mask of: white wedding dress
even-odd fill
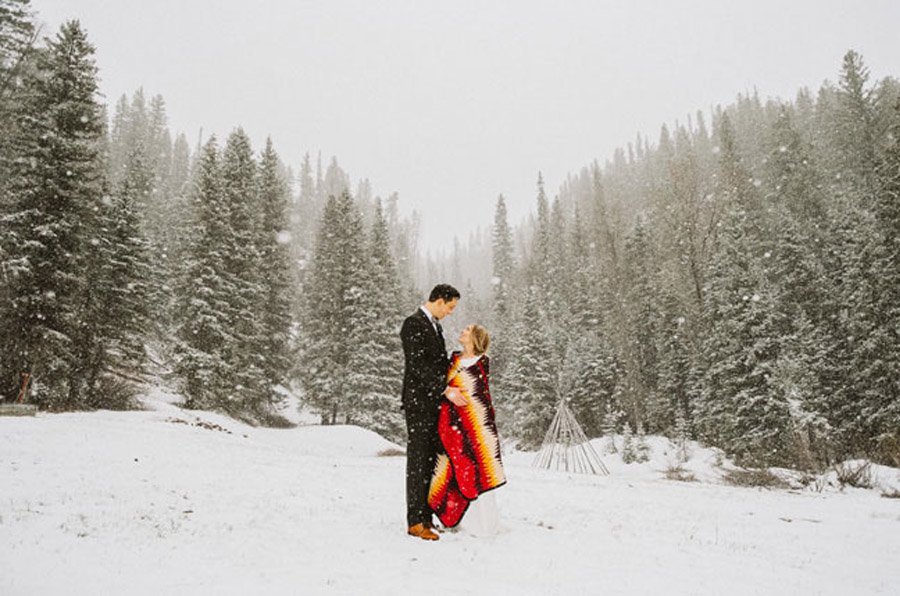
[[[481,495],[470,504],[460,523],[460,527],[463,531],[472,535],[481,537],[497,535],[502,531],[496,494],[496,490],[491,490]]]

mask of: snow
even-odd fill
[[[900,578],[900,500],[879,497],[879,491],[855,489],[812,491],[765,490],[722,485],[719,465],[728,466],[720,452],[690,442],[683,468],[695,474],[699,482],[667,481],[664,471],[682,460],[676,447],[663,437],[648,437],[651,461],[625,466],[617,455],[603,455],[611,476],[595,477],[532,469],[533,453],[510,451],[505,456],[509,484],[494,491],[502,517],[501,534],[479,538],[466,532],[446,533],[432,544],[405,536],[404,458],[377,455],[397,446],[366,430],[350,426],[301,426],[290,429],[255,429],[214,413],[179,409],[177,395],[160,390],[149,394],[145,411],[45,414],[32,418],[0,418],[0,594],[50,593],[225,594],[248,593],[352,593],[391,594],[430,590],[440,593],[489,594],[720,594],[895,594]],[[882,486],[900,487],[897,469],[877,468]],[[597,439],[594,448],[605,454],[609,439]]]

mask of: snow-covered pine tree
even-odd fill
[[[7,167],[11,164],[13,155],[9,142],[14,138],[13,132],[19,123],[15,113],[21,100],[21,88],[18,84],[18,80],[34,62],[29,59],[35,40],[35,23],[29,0],[0,0],[0,74],[0,207],[4,204],[5,197],[3,191],[9,178]]]
[[[840,172],[838,187],[843,194],[866,195],[875,190],[876,155],[875,150],[878,133],[875,129],[875,114],[872,89],[868,86],[869,72],[858,52],[851,50],[844,55],[842,69],[835,96],[837,105],[834,114],[834,122],[829,129],[833,132],[832,149],[836,157],[835,169]]]
[[[634,463],[636,460],[636,454],[634,434],[628,422],[625,422],[623,432],[621,456],[623,462],[627,464]]]
[[[14,213],[15,199],[11,189],[16,155],[16,140],[21,134],[19,129],[23,124],[20,118],[24,87],[18,84],[19,80],[34,63],[32,49],[35,39],[35,24],[29,0],[0,0],[0,6],[6,17],[0,20],[0,217],[4,218]],[[11,304],[13,295],[6,266],[11,232],[5,224],[0,227],[0,306],[0,322],[5,322],[6,305]],[[15,397],[21,382],[17,368],[8,356],[0,356],[0,399],[10,396]],[[0,329],[0,350],[6,347],[5,332]]]
[[[514,260],[511,230],[509,226],[505,199],[502,194],[497,198],[492,235],[492,296],[494,308],[494,321],[498,327],[502,327],[508,322],[510,315],[510,294],[513,282]]]
[[[654,403],[654,408],[648,417],[648,422],[654,427],[659,428],[668,436],[679,436],[679,419],[689,428],[692,421],[693,401],[697,388],[697,347],[691,339],[693,332],[687,313],[687,309],[679,299],[672,295],[670,291],[663,290],[660,298],[659,329],[656,337],[657,369],[657,398]]]
[[[404,433],[404,420],[399,408],[402,374],[401,367],[396,366],[397,355],[402,353],[398,331],[402,319],[400,305],[400,286],[391,252],[391,242],[380,199],[375,199],[373,220],[365,252],[369,257],[360,282],[364,289],[364,306],[354,319],[359,339],[350,354],[347,378],[353,419],[355,423],[372,430],[393,441],[402,441]]]
[[[0,21],[0,97],[7,98],[7,92],[16,84],[15,77],[21,74],[24,70],[28,52],[32,49],[35,39],[35,26],[34,17],[29,0],[0,0],[0,13],[4,17]]]
[[[511,428],[520,441],[523,448],[538,448],[554,416],[556,404],[559,398],[558,383],[558,360],[553,353],[549,336],[546,315],[540,309],[538,291],[530,287],[524,290],[525,294],[522,312],[513,325],[507,367],[500,379],[502,399],[498,401],[498,415],[504,418],[504,428]]]
[[[263,334],[261,310],[265,302],[265,294],[262,281],[263,273],[260,242],[262,215],[258,201],[257,168],[249,138],[239,127],[229,135],[223,150],[220,164],[221,194],[228,218],[224,227],[226,252],[224,256],[224,272],[234,289],[228,297],[232,342],[225,346],[225,356],[235,383],[230,390],[231,398],[227,401],[229,412],[235,415],[251,415],[265,411],[269,387],[264,368],[265,340]]]
[[[669,429],[674,421],[671,417],[672,413],[668,411],[666,399],[657,393],[658,375],[658,355],[656,350],[661,316],[658,303],[656,260],[651,251],[651,244],[643,221],[639,219],[630,235],[626,238],[624,256],[624,268],[629,272],[629,276],[623,276],[624,308],[626,323],[629,332],[623,342],[623,354],[627,391],[627,403],[623,404],[636,426],[642,424],[649,414],[654,429],[661,431]]]
[[[298,180],[299,192],[295,197],[290,212],[290,226],[291,240],[290,244],[291,272],[295,287],[301,289],[294,294],[293,308],[296,316],[300,316],[303,305],[303,294],[302,287],[305,275],[308,270],[310,257],[316,234],[316,225],[320,218],[319,210],[325,206],[316,203],[316,190],[312,172],[309,153],[306,153],[301,164]]]
[[[145,359],[145,344],[149,328],[149,285],[153,282],[147,242],[143,235],[140,224],[139,205],[149,192],[153,182],[153,176],[144,160],[144,153],[137,147],[126,157],[123,176],[111,195],[106,198],[98,216],[99,230],[88,258],[89,284],[87,291],[89,299],[85,317],[97,339],[91,352],[81,355],[88,367],[88,404],[97,407],[126,407],[128,395],[109,387],[102,387],[103,374],[111,369],[129,378],[140,377]]]
[[[18,382],[20,373],[32,373],[34,401],[47,408],[66,409],[85,407],[86,368],[77,355],[92,352],[97,339],[84,316],[88,269],[87,258],[98,238],[98,217],[105,186],[102,158],[104,125],[102,108],[99,103],[94,50],[77,20],[63,24],[55,37],[35,53],[34,68],[23,78],[22,100],[14,113],[22,125],[15,128],[8,148],[16,158],[9,167],[9,204],[3,216],[3,269],[11,300],[3,306],[1,332],[4,375]]]
[[[571,279],[573,270],[578,266],[570,261],[570,234],[567,228],[568,223],[561,200],[557,196],[553,202],[550,215],[549,246],[549,256],[545,273],[546,284],[542,289],[544,293],[544,302],[551,327],[550,331],[559,359],[565,354],[572,330],[571,304],[573,300]]]
[[[116,106],[109,135],[107,164],[112,188],[120,187],[129,167],[129,162],[134,162],[136,158],[149,173],[149,182],[140,196],[135,197],[135,208],[138,213],[141,233],[148,243],[148,250],[154,257],[151,262],[151,279],[147,283],[154,335],[165,336],[172,323],[173,297],[170,280],[176,275],[177,254],[183,249],[184,216],[188,207],[183,195],[183,188],[187,175],[186,141],[182,140],[178,166],[173,165],[174,150],[168,129],[164,98],[159,95],[153,96],[148,104],[143,89],[137,89],[129,100],[127,95],[122,96]]]
[[[509,226],[505,199],[501,194],[497,199],[491,236],[492,262],[491,295],[492,312],[490,313],[491,329],[491,366],[493,378],[498,378],[502,376],[509,359],[509,348],[512,340],[510,327],[513,316],[513,308],[514,276],[515,266],[511,230]]]
[[[616,440],[616,436],[619,432],[621,421],[624,416],[622,412],[612,403],[608,403],[603,417],[602,428],[602,435],[608,439],[606,448],[608,453],[617,453]]]
[[[893,119],[888,130],[888,142],[880,159],[878,170],[878,189],[874,211],[879,232],[878,239],[884,244],[875,267],[878,272],[877,307],[882,321],[883,333],[879,335],[881,352],[878,356],[881,364],[877,367],[883,375],[876,386],[876,393],[872,394],[866,409],[874,419],[877,448],[880,452],[882,460],[900,466],[900,265],[900,170],[900,97],[894,104]]]
[[[323,192],[329,197],[331,196],[340,197],[345,193],[350,197],[350,177],[339,165],[336,157],[333,156],[325,172]]]
[[[206,143],[199,154],[191,198],[192,216],[189,232],[189,244],[178,288],[176,369],[182,381],[186,404],[189,408],[236,410],[236,405],[227,401],[232,398],[234,384],[228,350],[235,342],[232,324],[234,317],[230,297],[235,290],[233,281],[227,276],[225,264],[226,253],[230,250],[228,204],[223,201],[219,168],[219,152],[214,135]]]
[[[877,217],[879,189],[876,149],[883,141],[874,127],[874,101],[872,90],[866,87],[868,74],[859,55],[851,51],[845,56],[842,73],[830,112],[834,122],[825,154],[831,157],[829,175],[835,194],[828,214],[827,247],[823,255],[828,291],[823,300],[823,308],[829,315],[825,322],[831,340],[822,377],[828,396],[824,413],[836,431],[844,455],[874,454],[881,429],[880,416],[889,398],[892,373],[885,355],[890,352],[893,334],[878,303],[879,288],[884,272],[881,266],[885,250]]]
[[[258,207],[260,211],[259,249],[260,269],[265,272],[259,279],[262,291],[258,315],[261,319],[261,364],[265,382],[265,390],[260,404],[255,404],[259,413],[263,413],[280,399],[274,387],[286,384],[292,365],[290,354],[293,271],[290,264],[290,236],[288,219],[289,201],[289,190],[280,172],[281,166],[271,141],[268,139],[260,160],[258,178]]]
[[[613,348],[605,331],[605,310],[608,297],[606,285],[597,266],[597,261],[587,243],[578,210],[571,226],[569,263],[566,283],[570,317],[567,333],[568,343],[560,374],[560,385],[562,393],[587,436],[592,438],[602,434],[604,417],[608,408],[612,406],[613,395],[621,373]]]
[[[826,215],[824,197],[819,184],[820,175],[812,156],[812,150],[794,127],[791,112],[787,106],[782,105],[772,127],[772,141],[766,170],[769,208],[773,241],[771,251],[762,256],[769,262],[769,278],[780,296],[778,309],[783,313],[787,326],[780,340],[779,355],[773,379],[773,390],[786,398],[791,416],[796,454],[795,463],[811,469],[826,463],[829,457],[828,424],[820,413],[828,410],[824,403],[831,399],[830,392],[820,380],[827,367],[827,349],[830,339],[826,331],[831,326],[829,314],[823,308],[828,302],[825,297],[829,291],[822,260]]]
[[[360,319],[366,315],[372,297],[364,292],[366,269],[363,249],[364,241],[361,219],[351,196],[345,192],[339,197],[329,197],[320,224],[310,270],[304,289],[305,305],[301,325],[304,340],[299,353],[300,362],[299,369],[307,403],[322,416],[323,423],[337,424],[340,414],[346,420],[352,416],[352,395],[345,380],[350,372],[349,367],[351,353],[358,348],[357,343],[361,338],[362,330]]]
[[[613,406],[613,398],[619,375],[619,369],[610,347],[599,334],[587,332],[578,335],[570,342],[559,375],[560,390],[587,437],[591,438],[603,435],[603,420],[608,408]]]
[[[178,228],[172,221],[178,217],[178,209],[185,206],[176,194],[177,187],[171,178],[174,148],[168,128],[165,101],[158,93],[150,99],[147,117],[147,125],[144,143],[147,162],[153,176],[152,183],[146,198],[146,211],[141,214],[144,220],[142,229],[154,258],[151,263],[153,280],[149,287],[152,317],[160,322],[155,331],[164,337],[167,328],[171,326],[171,291],[166,281],[171,279],[177,267],[176,255],[178,238],[174,235]]]
[[[551,237],[549,204],[546,196],[542,174],[539,172],[537,183],[537,215],[535,225],[532,253],[529,263],[530,278],[534,280],[536,286],[543,291],[550,281],[548,275],[550,268]]]
[[[156,277],[159,288],[153,300],[161,300],[157,310],[163,313],[161,317],[165,323],[163,333],[169,333],[177,319],[175,308],[177,303],[174,289],[184,260],[190,244],[189,231],[191,224],[191,204],[190,165],[192,157],[185,134],[179,134],[173,143],[171,164],[166,184],[168,196],[163,212],[160,216],[162,232],[161,243],[167,255],[169,266]]]
[[[741,461],[758,464],[790,463],[790,418],[786,396],[773,392],[772,385],[779,352],[779,339],[787,330],[785,318],[780,312],[778,291],[768,281],[764,239],[757,195],[736,151],[727,114],[721,123],[722,161],[721,191],[727,206],[725,222],[709,271],[705,288],[705,318],[701,360],[704,374],[695,412],[697,427],[707,442],[723,445]]]

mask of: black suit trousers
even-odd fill
[[[427,409],[419,408],[404,408],[408,433],[406,481],[407,519],[408,526],[423,523],[430,524],[432,520],[432,511],[428,504],[428,494],[435,463],[436,455],[441,445],[437,427],[439,410],[435,405]]]

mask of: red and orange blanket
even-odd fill
[[[462,366],[460,354],[456,351],[452,357],[448,374],[448,385],[458,388],[467,399],[468,405],[462,407],[456,406],[445,398],[441,403],[438,424],[438,430],[443,450],[438,452],[427,501],[445,527],[454,527],[460,522],[471,501],[481,494],[507,483],[501,459],[499,438],[488,384],[489,362],[486,354],[469,366]]]

